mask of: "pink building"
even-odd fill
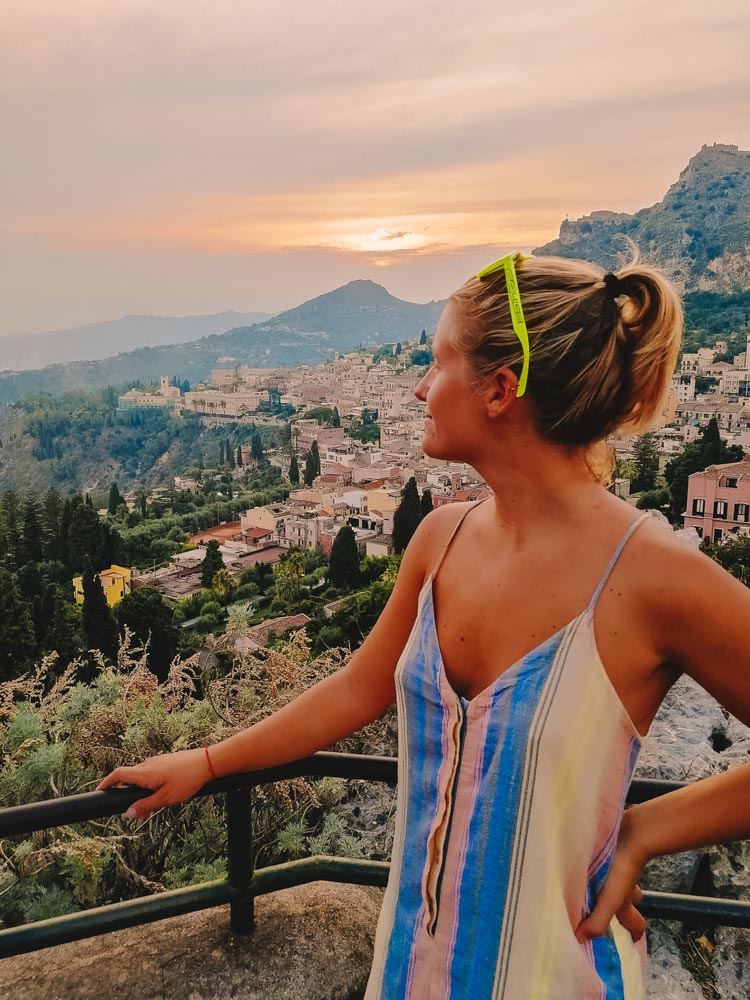
[[[685,528],[695,527],[701,537],[716,542],[729,532],[750,533],[750,456],[746,455],[741,461],[710,466],[702,472],[695,473],[689,477],[687,508],[683,515]]]

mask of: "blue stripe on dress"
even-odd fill
[[[493,694],[478,795],[469,833],[469,849],[461,876],[458,921],[461,933],[456,945],[451,971],[451,980],[457,997],[492,996],[496,969],[493,963],[476,961],[477,955],[496,954],[501,934],[511,876],[511,864],[529,730],[556,654],[565,634],[561,632],[554,636],[522,660],[510,686],[499,685]],[[490,846],[495,856],[487,857]]]
[[[403,847],[398,899],[386,957],[381,997],[385,1000],[403,1000],[406,994],[406,985],[422,903],[422,879],[427,861],[427,842],[437,803],[435,793],[440,768],[443,762],[442,733],[446,708],[440,696],[436,666],[440,662],[436,636],[429,617],[420,612],[418,622],[420,626],[419,643],[401,678],[403,709],[408,719],[407,734],[409,768],[405,777],[408,783],[404,800],[407,813],[404,826],[407,833]]]
[[[607,929],[606,936],[592,939],[592,946],[595,971],[604,985],[604,999],[609,1000],[622,1000],[624,996],[624,987],[620,957],[611,930]],[[617,837],[615,831],[609,843],[609,849],[606,856],[596,870],[592,873],[587,886],[587,915],[591,911],[606,879],[616,847]],[[640,747],[639,742],[634,737],[630,743],[627,766],[623,775],[621,806],[622,808]]]

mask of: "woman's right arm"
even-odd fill
[[[216,778],[234,772],[268,768],[301,758],[329,746],[382,715],[395,699],[394,671],[415,620],[418,601],[436,543],[445,532],[446,516],[437,511],[422,523],[404,555],[394,589],[381,615],[365,641],[341,670],[319,682],[270,717],[210,747],[210,759]],[[128,812],[131,817],[146,818],[157,809],[179,802],[193,795],[211,776],[205,750],[198,748],[151,758],[135,766],[117,768],[100,783],[99,790],[125,783],[152,789],[154,794],[135,803]]]

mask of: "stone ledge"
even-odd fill
[[[375,927],[382,899],[382,890],[342,884],[319,882],[262,896],[255,901],[256,929],[248,939],[230,934],[228,907],[202,911],[0,961],[0,996],[5,1000],[270,1000],[361,1000],[372,960]]]

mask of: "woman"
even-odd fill
[[[608,492],[602,484],[604,437],[617,428],[643,429],[656,418],[680,348],[681,308],[674,290],[656,270],[631,265],[614,276],[582,261],[514,256],[489,266],[450,298],[434,339],[435,363],[415,390],[426,406],[423,449],[428,456],[469,462],[493,489],[490,501],[441,507],[424,520],[404,555],[394,592],[371,634],[340,673],[327,678],[273,716],[211,748],[185,751],[115,770],[100,787],[129,782],[154,790],[129,810],[140,818],[193,794],[212,776],[277,765],[328,746],[380,715],[397,699],[399,711],[399,800],[391,877],[379,923],[367,998],[557,1000],[642,997],[643,920],[636,910],[638,877],[649,857],[750,835],[750,770],[746,766],[628,810],[622,808],[640,744],[667,690],[682,672],[690,674],[742,720],[750,724],[749,591],[720,567]]]

